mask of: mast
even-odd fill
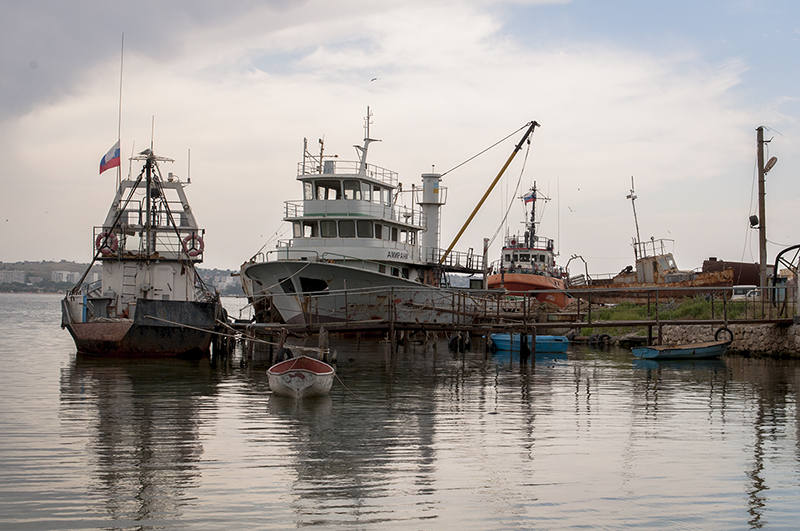
[[[523,202],[527,204],[529,197],[533,203],[531,210],[531,214],[530,221],[527,225],[525,235],[525,243],[526,247],[534,247],[536,240],[536,220],[535,216],[536,204],[540,197],[538,192],[535,180],[530,194],[523,196]],[[541,195],[541,199],[549,202],[550,198]]]
[[[634,248],[635,260],[639,260],[639,255],[640,235],[639,231],[638,220],[635,208],[635,199],[638,197],[635,195],[634,184],[634,178],[632,175],[631,180],[631,185],[630,194],[625,197],[631,200],[636,230],[636,239],[634,242]]]
[[[372,114],[370,112],[369,107],[367,107],[367,113],[365,119],[365,126],[364,124],[365,131],[364,146],[353,145],[360,154],[358,173],[360,175],[366,175],[367,161],[367,154],[369,143],[381,140],[371,139],[370,137],[369,128],[371,121]]]
[[[151,209],[151,194],[152,172],[152,166],[154,162],[152,148],[147,155],[145,168],[146,184],[146,202],[145,225],[145,235],[146,239],[145,246],[146,259],[149,260],[152,252],[151,245],[152,224]]]

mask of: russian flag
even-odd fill
[[[533,192],[530,193],[524,196],[524,204],[527,204],[535,201],[535,193]]]
[[[103,157],[100,162],[100,174],[109,169],[120,166],[120,144],[119,139],[112,147]]]

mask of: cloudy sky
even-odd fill
[[[186,191],[207,238],[204,267],[234,269],[260,249],[290,235],[282,219],[284,201],[302,198],[295,172],[306,136],[312,146],[324,137],[326,152],[351,161],[363,136],[363,117],[369,105],[373,115],[370,162],[399,172],[404,188],[420,182],[420,173],[450,169],[533,120],[540,122],[528,152],[522,151],[456,247],[477,249],[496,232],[520,174],[523,189],[535,183],[551,198],[542,211],[540,233],[556,238],[562,266],[575,254],[585,258],[591,274],[614,273],[634,261],[630,242],[636,231],[628,194],[634,177],[641,237],[670,238],[680,268],[697,269],[707,257],[757,262],[758,238],[747,217],[756,212],[756,127],[767,126],[768,154],[780,160],[767,177],[768,260],[784,247],[798,243],[800,172],[800,5],[793,0],[723,0],[652,2],[633,0],[347,0],[177,1],[133,0],[116,2],[0,0],[0,175],[2,220],[0,261],[92,259],[92,227],[102,223],[115,190],[114,171],[98,175],[99,160],[118,137],[121,48],[124,34],[121,141],[124,158],[149,146],[152,136],[156,152],[177,161],[163,169],[193,180]],[[449,199],[442,213],[442,246],[448,245],[510,153],[521,133],[444,177]],[[508,227],[517,231],[525,214],[518,200],[510,210]],[[492,246],[490,259],[499,257],[500,237]]]

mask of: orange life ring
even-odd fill
[[[182,241],[182,246],[184,251],[191,257],[195,257],[203,253],[204,247],[204,242],[201,236],[195,233],[186,236]],[[197,242],[197,246],[195,247],[194,241]],[[188,245],[192,242],[190,246]]]
[[[115,234],[109,231],[105,231],[98,235],[95,243],[97,251],[98,249],[102,255],[108,255],[117,251],[118,247],[118,240]]]

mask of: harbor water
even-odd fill
[[[542,355],[523,363],[507,353],[486,354],[477,340],[471,352],[451,353],[445,340],[406,344],[393,353],[381,339],[330,339],[338,355],[337,377],[329,397],[298,402],[271,395],[267,378],[268,359],[258,353],[250,360],[238,351],[228,363],[106,360],[76,355],[71,336],[60,328],[59,295],[0,294],[0,530],[164,529],[204,530],[305,528],[377,530],[596,529],[795,529],[800,518],[800,421],[797,409],[800,362],[727,356],[721,360],[680,363],[635,360],[627,350],[571,346],[566,354]],[[241,300],[225,300],[232,316]]]

